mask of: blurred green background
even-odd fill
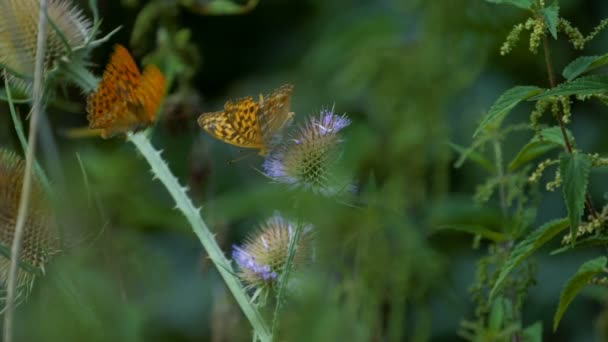
[[[447,142],[468,146],[478,121],[500,94],[514,85],[548,86],[542,55],[530,56],[525,34],[513,53],[501,58],[499,48],[512,26],[525,19],[526,13],[508,6],[491,4],[481,0],[406,1],[308,0],[297,1],[261,0],[255,8],[241,15],[205,15],[178,1],[98,0],[105,34],[121,24],[121,31],[91,57],[100,75],[115,42],[129,47],[139,62],[158,64],[173,84],[152,138],[181,182],[190,186],[191,193],[226,254],[275,209],[314,224],[317,232],[316,264],[307,269],[301,287],[284,311],[283,336],[288,341],[457,341],[460,321],[474,318],[474,305],[466,288],[474,282],[476,259],[487,253],[484,244],[474,250],[472,236],[453,232],[435,232],[434,215],[469,208],[475,188],[488,174],[471,163],[455,170],[456,155]],[[17,311],[18,337],[22,341],[251,341],[250,330],[184,218],[178,213],[165,189],[152,179],[145,163],[123,139],[67,139],[61,134],[65,129],[86,125],[83,94],[68,88],[69,108],[49,107],[48,113],[60,157],[58,161],[43,147],[40,157],[57,186],[65,189],[65,251],[47,267],[48,277],[39,280],[30,299]],[[348,115],[354,124],[347,128],[343,163],[355,178],[359,190],[349,201],[371,205],[363,210],[308,194],[293,194],[259,174],[262,160],[256,155],[233,164],[229,161],[248,153],[213,139],[195,124],[199,113],[218,110],[227,99],[267,92],[287,82],[296,85],[292,101],[296,123],[326,107]],[[608,318],[601,314],[606,294],[590,286],[574,301],[556,334],[549,332],[562,285],[583,261],[605,251],[598,249],[536,258],[537,285],[532,287],[523,308],[524,326],[542,320],[547,341],[601,341]],[[602,152],[607,149],[605,109],[588,103],[575,106],[573,132],[582,150]],[[560,0],[560,14],[587,32],[608,15],[608,1]],[[559,192],[543,195],[536,223],[567,215]],[[0,145],[19,151],[6,105],[0,106]],[[551,42],[557,71],[578,55],[567,44]],[[602,203],[608,183],[603,172],[593,173],[591,192],[597,203]],[[528,131],[514,134],[504,147],[507,160],[532,136]],[[608,43],[608,34],[603,33],[583,53],[587,55],[603,54]],[[519,106],[510,121],[525,121],[532,105]],[[298,195],[298,208],[291,204]],[[205,1],[191,1],[204,7]]]

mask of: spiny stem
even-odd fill
[[[36,141],[38,120],[43,109],[42,99],[43,91],[43,81],[44,63],[46,51],[47,15],[47,0],[40,0],[39,17],[35,66],[33,88],[33,105],[29,131],[28,146],[17,220],[11,250],[11,257],[7,285],[6,309],[4,323],[4,327],[3,342],[11,342],[12,338],[15,306],[17,271],[22,238],[23,234],[29,206],[30,195],[32,184],[32,171],[34,163]]]
[[[176,203],[176,208],[181,211],[186,218],[212,261],[243,312],[251,324],[260,340],[264,342],[269,342],[272,338],[271,333],[265,321],[253,304],[239,281],[234,275],[231,264],[226,258],[217,243],[213,235],[201,217],[199,211],[188,196],[185,188],[181,186],[158,151],[154,148],[143,132],[138,134],[128,133],[127,137],[135,146],[148,163],[154,175],[165,187]]]
[[[550,86],[551,88],[555,88],[557,85],[553,65],[551,54],[547,37],[545,34],[543,37],[543,46],[545,58],[545,62],[547,70]],[[566,131],[565,125],[562,119],[563,112],[562,111],[562,105],[558,104],[560,111],[557,116],[557,120],[560,127],[561,131],[565,144],[567,152],[571,154],[573,153],[573,146],[569,140],[568,135]],[[588,192],[585,195],[585,205],[588,211],[594,218],[598,217],[597,213],[594,207],[590,196]]]
[[[297,224],[294,230],[294,233],[290,241],[288,248],[288,254],[284,269],[281,275],[279,283],[279,288],[278,292],[273,316],[272,330],[273,341],[275,341],[278,337],[277,331],[279,326],[279,315],[283,299],[284,299],[286,289],[289,278],[290,272],[293,265],[294,260],[297,249],[297,245],[299,241],[301,233],[303,228],[301,224]]]

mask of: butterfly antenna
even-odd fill
[[[237,162],[245,159],[253,155],[253,152],[251,152],[244,155],[229,161],[226,163],[229,165],[233,164]]]

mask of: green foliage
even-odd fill
[[[567,282],[560,296],[558,307],[554,316],[553,331],[557,330],[560,322],[569,305],[583,287],[587,285],[589,281],[599,274],[606,272],[605,268],[608,261],[608,257],[599,257],[588,261],[581,265],[577,272]]]
[[[541,92],[540,88],[533,86],[517,86],[508,90],[499,97],[482,120],[479,126],[473,135],[475,137],[481,132],[489,126],[495,125],[501,122],[505,116],[509,114],[514,107],[521,102]]]
[[[554,39],[557,39],[557,28],[559,21],[559,7],[558,0],[554,0],[552,4],[542,9],[541,12],[545,20],[548,29]]]
[[[550,127],[541,130],[539,134],[534,136],[518,153],[510,163],[508,169],[512,172],[533,160],[544,155],[550,151],[559,148],[565,149],[566,145],[560,127]],[[574,141],[571,132],[567,131],[569,141]]]
[[[541,94],[531,97],[530,100],[538,100],[556,96],[586,95],[591,95],[606,92],[608,89],[608,75],[592,75],[575,79],[571,81],[565,82],[552,89],[546,91]]]
[[[565,153],[560,156],[560,171],[563,181],[563,193],[568,212],[569,221],[572,232],[576,231],[580,224],[584,209],[589,175],[591,168],[591,160],[587,155],[576,152],[574,153]]]
[[[507,4],[515,6],[524,9],[531,9],[534,5],[534,1],[532,0],[485,0],[492,3],[501,4]]]
[[[581,75],[588,72],[604,66],[608,63],[608,53],[600,56],[582,56],[569,63],[564,69],[562,73],[563,77],[567,79],[565,80],[571,81]]]
[[[507,260],[503,265],[490,293],[490,300],[492,300],[501,288],[510,272],[531,256],[536,251],[569,226],[568,219],[558,219],[546,223],[525,238],[514,247]]]

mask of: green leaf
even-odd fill
[[[592,236],[587,238],[575,241],[574,245],[570,244],[557,249],[551,252],[550,255],[560,254],[575,248],[585,248],[595,246],[604,246],[608,245],[608,237],[596,236]]]
[[[594,259],[593,259],[586,262],[581,266],[573,277],[568,280],[561,294],[557,310],[554,317],[553,331],[556,331],[559,324],[565,312],[569,305],[581,289],[586,286],[591,279],[597,275],[603,272],[607,262],[608,262],[608,258],[604,257],[599,257]]]
[[[557,38],[557,27],[559,20],[559,5],[557,0],[554,0],[551,5],[542,9],[542,14],[544,18],[549,31],[555,40]]]
[[[189,7],[190,10],[204,15],[229,15],[244,14],[249,12],[255,8],[260,0],[249,0],[243,4],[229,0],[210,0],[212,1],[195,0]]]
[[[490,300],[494,297],[511,271],[519,265],[526,259],[545,244],[562,231],[568,227],[568,219],[565,218],[561,219],[553,220],[546,223],[515,246],[509,257],[503,266],[490,293]]]
[[[500,331],[503,325],[505,313],[505,306],[509,302],[502,297],[498,297],[493,303],[488,322],[488,329],[495,331]]]
[[[478,152],[470,148],[466,148],[462,146],[452,143],[448,143],[450,147],[456,151],[461,154],[461,158],[459,160],[454,166],[458,169],[463,164],[466,159],[469,159],[485,169],[491,173],[495,173],[495,168],[494,164]]]
[[[603,74],[601,75],[593,75],[579,78],[571,81],[565,82],[552,89],[548,90],[541,94],[532,97],[528,100],[537,100],[547,98],[553,96],[587,95],[608,92],[608,74]]]
[[[562,133],[561,128],[557,126],[551,127],[541,130],[540,135],[535,135],[519,152],[509,165],[509,171],[514,171],[523,165],[555,148],[565,147],[565,142]],[[570,131],[566,131],[570,142],[574,140],[574,139]]]
[[[576,59],[567,65],[564,69],[562,73],[563,77],[570,81],[574,79],[582,74],[593,70],[601,67],[608,64],[608,53],[600,56],[582,56]]]
[[[491,124],[503,119],[514,107],[522,101],[527,99],[540,93],[543,89],[533,86],[517,86],[508,90],[500,96],[490,109],[488,113],[484,118],[475,132],[473,137],[477,136],[484,128]]]
[[[507,4],[515,6],[524,9],[531,9],[534,2],[533,0],[485,0],[488,2],[499,4]]]
[[[542,321],[539,321],[527,327],[523,330],[523,342],[542,342],[542,334],[543,330]]]
[[[580,225],[584,209],[585,198],[589,174],[591,167],[591,160],[587,155],[575,152],[576,153],[565,153],[560,156],[560,171],[563,182],[563,193],[568,211],[568,215],[572,232]]]
[[[507,240],[507,236],[501,232],[493,231],[480,225],[470,224],[461,224],[453,223],[455,224],[441,225],[436,227],[436,230],[453,230],[472,234],[480,236],[498,243],[503,242]]]

